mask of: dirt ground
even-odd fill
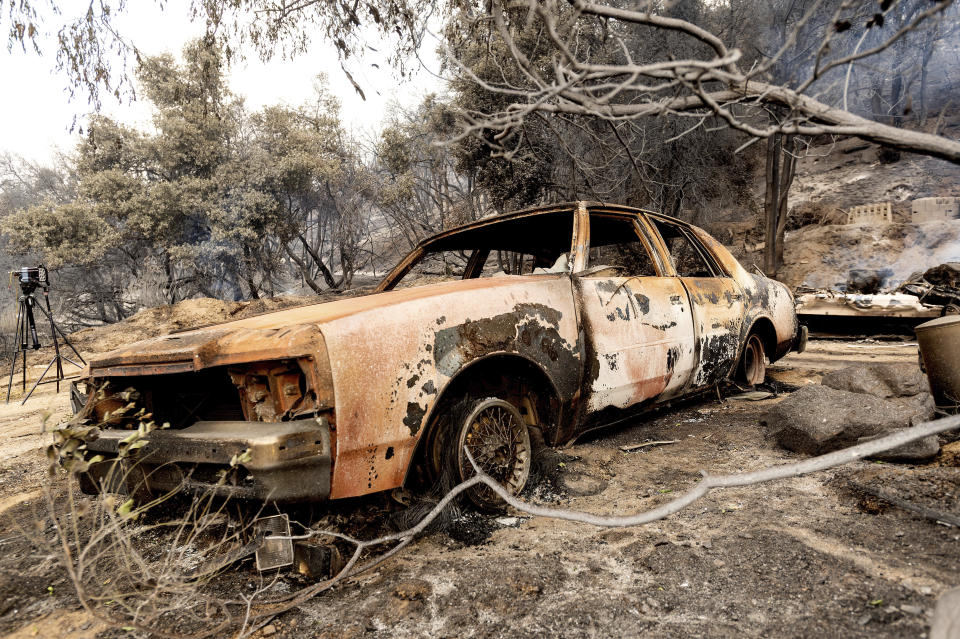
[[[516,636],[821,637],[922,637],[928,630],[928,617],[940,593],[960,583],[960,531],[862,497],[849,488],[850,480],[886,489],[925,506],[960,515],[960,469],[955,455],[921,467],[860,462],[841,469],[756,487],[715,492],[677,515],[640,528],[606,529],[516,514],[464,516],[447,530],[428,535],[373,572],[359,576],[272,620],[273,637],[512,637]],[[774,398],[755,402],[710,398],[690,402],[596,434],[561,452],[568,457],[553,477],[534,492],[532,500],[599,514],[638,512],[659,504],[696,482],[701,469],[716,473],[744,471],[799,458],[776,447],[760,420]],[[80,608],[57,558],[30,543],[44,505],[41,487],[45,479],[43,418],[54,424],[68,409],[67,394],[46,386],[25,404],[0,406],[0,637],[138,637],[138,633],[103,627]],[[824,371],[854,362],[917,361],[915,343],[812,340],[807,353],[791,355],[771,368],[769,378],[790,387],[816,382]],[[625,454],[618,447],[651,440],[680,440],[675,443]],[[255,584],[256,573],[248,560],[235,568],[239,583]],[[283,577],[273,587],[279,594],[300,586],[299,578]],[[372,506],[359,499],[358,513]]]

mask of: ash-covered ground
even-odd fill
[[[960,458],[953,443],[933,462],[917,466],[863,462],[809,476],[754,487],[717,491],[676,515],[644,527],[605,529],[508,512],[500,515],[466,514],[445,530],[428,534],[374,571],[356,577],[271,620],[256,636],[293,637],[593,637],[597,636],[756,637],[919,637],[928,632],[929,615],[939,594],[960,584],[960,529],[933,522],[857,493],[850,483],[884,488],[899,498],[960,516]],[[778,447],[761,419],[782,396],[760,401],[699,399],[593,435],[562,452],[550,477],[530,497],[535,501],[599,514],[634,513],[659,504],[696,483],[701,469],[716,473],[745,471],[802,458]],[[67,396],[48,387],[23,406],[0,406],[0,635],[19,637],[118,637],[138,634],[102,625],[81,608],[54,554],[31,543],[33,521],[43,520],[46,467],[40,426],[46,410],[52,422],[67,412]],[[824,372],[858,362],[916,362],[916,344],[900,342],[812,341],[807,353],[787,357],[772,368],[769,376],[785,390],[816,382]],[[356,517],[366,536],[388,528],[383,497],[354,502],[339,514]],[[248,559],[228,574],[239,594],[258,585],[258,575]],[[303,586],[302,577],[282,576],[271,588],[278,595]],[[651,440],[679,440],[675,443],[626,453],[619,447]]]

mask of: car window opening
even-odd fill
[[[638,277],[655,277],[659,275],[654,260],[641,238],[634,220],[617,216],[591,215],[590,251],[588,258],[588,270],[592,276]]]
[[[703,247],[680,226],[666,222],[654,217],[650,218],[663,239],[666,245],[678,276],[682,277],[701,278],[717,277],[723,274],[713,263],[712,259]]]
[[[402,277],[390,287],[406,287],[453,280],[539,274],[562,273],[569,271],[569,253],[573,239],[573,211],[566,210],[527,216],[499,222],[494,226],[480,226],[449,236],[439,238],[423,247],[423,255],[412,263]]]

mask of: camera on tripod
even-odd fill
[[[53,380],[59,393],[60,381],[66,379],[63,369],[63,360],[81,369],[81,365],[65,357],[61,351],[60,344],[61,339],[73,352],[80,361],[86,363],[54,320],[49,298],[50,283],[48,269],[41,264],[36,267],[22,267],[18,270],[10,272],[10,284],[16,278],[23,294],[18,298],[15,345],[8,382],[7,403],[9,403],[13,384],[13,379],[18,360],[22,358],[22,387],[25,394],[21,403],[25,403],[49,371],[54,368],[55,376]],[[28,349],[38,350],[42,347],[36,326],[35,309],[40,311],[49,322],[51,340],[54,351],[54,357],[40,375],[28,393],[27,391],[27,353]],[[38,289],[42,289],[44,304],[40,304],[33,295]]]
[[[24,295],[28,295],[34,292],[37,288],[49,289],[49,274],[47,269],[42,265],[35,267],[22,267],[18,270],[10,272],[11,279],[16,278]]]

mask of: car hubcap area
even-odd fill
[[[504,487],[510,494],[515,495],[522,491],[529,476],[532,454],[528,429],[516,409],[505,401],[491,398],[478,404],[468,417],[459,441],[459,464],[460,476],[465,479],[473,475],[473,469],[464,451],[468,450],[478,467]],[[500,498],[485,485],[470,493],[471,499],[483,507],[494,506]]]
[[[763,382],[765,378],[765,355],[762,343],[758,335],[751,335],[744,350],[743,359],[743,373],[744,381],[749,385],[754,386]]]

